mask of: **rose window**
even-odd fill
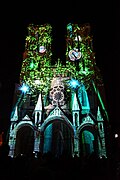
[[[50,98],[53,106],[54,105],[58,105],[56,104],[63,105],[65,104],[64,95],[64,86],[56,86],[52,88],[50,92]]]

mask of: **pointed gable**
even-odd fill
[[[98,105],[97,116],[97,120],[100,121],[98,120],[103,121],[103,118],[100,111],[100,107]]]
[[[52,110],[49,116],[59,116],[64,115],[64,114],[61,109],[57,106],[56,106],[53,111]]]
[[[30,120],[29,116],[27,115],[26,115],[21,119],[24,120]]]
[[[78,102],[76,95],[76,93],[74,93],[73,102],[72,106],[72,110],[80,110]]]
[[[51,112],[45,121],[49,119],[50,118],[51,120],[51,117],[58,117],[63,118],[64,116],[64,120],[65,118],[68,122],[69,120],[61,109],[61,108],[58,107],[60,106],[56,106]]]
[[[17,121],[18,119],[18,107],[16,106],[12,117],[11,120],[12,121]]]
[[[35,111],[37,111],[41,110],[41,112],[43,108],[42,99],[42,94],[40,93],[38,97],[38,99],[37,103],[35,107]]]

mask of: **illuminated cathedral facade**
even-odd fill
[[[88,156],[94,152],[99,157],[107,157],[106,140],[106,124],[109,120],[106,109],[106,105],[104,87],[100,71],[95,62],[95,53],[93,50],[93,37],[91,33],[91,28],[89,23],[81,24],[75,24],[69,23],[66,27],[66,58],[64,64],[59,57],[56,63],[52,64],[52,26],[49,24],[38,25],[30,24],[28,27],[28,32],[25,43],[25,53],[24,51],[20,77],[20,83],[16,84],[14,93],[13,108],[11,114],[11,122],[9,132],[9,142],[10,149],[9,154],[12,158],[22,154],[30,155],[32,152],[36,156],[40,153],[42,154],[50,152],[56,157],[60,157],[64,153],[69,156],[73,157],[76,155],[80,157]]]

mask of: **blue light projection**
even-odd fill
[[[29,86],[25,84],[23,84],[20,88],[20,90],[24,93],[28,92],[29,90]]]
[[[79,81],[75,79],[71,79],[69,82],[69,86],[73,89],[75,90],[80,87],[80,82]]]

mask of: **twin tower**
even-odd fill
[[[25,50],[22,63],[19,84],[16,84],[14,95],[13,106],[11,114],[11,123],[9,131],[9,143],[10,149],[9,154],[12,158],[23,154],[28,155],[35,154],[36,157],[39,153],[44,154],[50,152],[56,157],[59,157],[65,153],[68,156],[73,156],[83,157],[91,155],[93,153],[99,157],[107,157],[107,136],[106,138],[107,125],[109,120],[106,108],[106,102],[105,98],[104,85],[100,71],[96,64],[95,57],[95,53],[93,50],[93,36],[91,33],[91,27],[89,23],[81,24],[75,24],[69,23],[66,27],[67,34],[65,36],[66,47],[64,59],[58,58],[56,62],[54,60],[52,44],[53,40],[52,33],[52,26],[48,24],[37,25],[31,24],[27,27],[28,31],[25,42]]]

